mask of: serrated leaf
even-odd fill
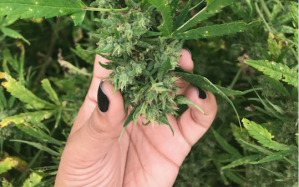
[[[65,15],[71,14],[82,11],[86,6],[80,1],[82,0],[21,0],[23,1],[17,0],[0,0],[0,15],[17,16],[21,17],[22,19],[27,18],[39,18],[46,17],[44,18],[59,17]]]
[[[1,31],[5,34],[3,35],[6,35],[13,38],[20,39],[21,39],[29,45],[30,45],[30,42],[24,38],[21,34],[11,29],[4,27],[0,29],[2,30]]]
[[[83,21],[85,17],[87,11],[86,10],[82,10],[84,11],[77,12],[71,15],[72,20],[73,19],[75,26],[80,25]]]
[[[13,158],[9,157],[5,158],[4,160],[0,162],[0,174],[1,174],[8,171],[8,170],[13,169],[11,168],[15,165],[14,160]]]
[[[259,24],[261,22],[257,21],[254,21],[254,22],[247,24],[243,22],[235,22],[219,25],[208,26],[190,30],[183,32],[180,30],[173,33],[172,38],[177,39],[187,39],[185,40],[194,39],[205,38],[210,37],[221,36],[230,34],[234,34],[238,32],[242,32],[251,28]]]
[[[250,162],[254,161],[258,159],[260,155],[250,155],[252,156],[247,156],[236,160],[229,164],[221,168],[223,170],[236,167],[237,166],[241,165],[245,165],[249,163]]]
[[[42,176],[38,175],[38,174],[34,172],[32,173],[31,173],[28,179],[24,182],[22,187],[33,187],[40,183],[42,179]]]
[[[40,150],[47,152],[52,155],[55,156],[60,157],[61,155],[57,152],[39,143],[32,142],[20,140],[11,140],[9,141],[15,142],[19,142],[27,144],[32,146]]]
[[[20,124],[16,124],[15,126],[19,128],[21,130],[29,135],[34,137],[38,139],[38,140],[46,143],[50,143],[55,144],[61,146],[62,144],[63,143],[51,137],[45,133],[45,132],[38,128],[33,126],[32,124],[28,123],[24,122],[26,123]]]
[[[243,142],[243,141],[247,142],[248,142],[250,137],[249,136],[248,132],[244,129],[242,129],[238,127],[235,125],[231,124],[232,131],[233,135],[234,136],[236,141],[245,149],[253,152],[258,152],[260,151],[255,148],[251,146],[249,146]],[[240,140],[244,140],[242,141]]]
[[[236,114],[238,119],[239,119],[239,116],[232,102],[217,86],[212,83],[206,78],[200,75],[189,73],[191,72],[182,71],[184,72],[175,72],[176,75],[182,78],[186,81],[195,86],[203,89],[207,91],[211,92],[215,94],[218,94],[230,103],[234,110]],[[183,70],[179,70],[177,71],[181,71]]]
[[[30,104],[32,106],[37,109],[49,108],[53,108],[56,106],[52,104],[37,97],[31,92],[18,82],[9,75],[9,74],[0,72],[0,79],[5,79],[8,81],[2,83],[2,86],[6,88],[8,92],[9,92],[14,96],[23,102],[26,103]]]
[[[175,100],[177,104],[189,104],[194,106],[200,111],[204,114],[204,112],[197,104],[192,101],[188,99],[184,96],[180,95],[176,96]]]
[[[235,157],[239,158],[243,157],[239,152],[239,151],[232,146],[226,142],[226,140],[219,135],[218,132],[217,133],[214,129],[213,131],[214,137],[215,137],[217,141],[225,151],[235,156]]]
[[[215,14],[220,12],[222,8],[223,8],[231,3],[231,0],[214,0],[209,2],[208,1],[207,7],[206,7],[199,12],[190,19],[179,28],[178,28],[176,32],[180,32],[180,33],[190,28],[212,16]]]
[[[149,2],[155,6],[159,12],[161,12],[163,18],[163,22],[158,28],[161,33],[165,36],[167,37],[171,35],[173,28],[173,21],[172,19],[170,6],[168,5],[167,0],[149,0]]]
[[[12,116],[10,116],[4,119],[0,122],[0,128],[4,127],[10,124],[22,124],[25,122],[39,122],[45,119],[48,119],[53,113],[53,111],[36,111],[38,112],[33,112],[23,113]]]
[[[297,71],[294,70],[289,68],[289,67],[284,64],[273,62],[266,61],[260,60],[257,61],[253,60],[245,60],[246,63],[255,68],[267,75],[268,75],[272,78],[276,79],[277,80],[282,80],[296,87],[298,87],[298,75]]]
[[[14,23],[19,17],[17,16],[9,16],[11,17],[6,17],[0,25],[1,26],[6,27]]]
[[[268,130],[260,125],[257,124],[244,118],[242,120],[244,126],[253,137],[260,143],[265,147],[272,148],[270,149],[277,150],[289,150],[290,148],[288,146],[280,144],[274,141],[272,141],[273,136],[268,132]]]
[[[41,81],[43,89],[49,94],[49,96],[50,100],[51,100],[57,105],[61,105],[58,97],[56,93],[52,87],[48,79],[45,79]]]
[[[274,153],[273,153],[266,157],[256,162],[252,162],[251,164],[257,164],[273,161],[282,159],[286,156],[291,155],[289,154],[294,154],[298,151],[294,150],[284,150],[286,151],[281,151]]]
[[[245,144],[250,147],[252,147],[252,148],[257,150],[262,153],[266,154],[270,155],[268,154],[272,154],[272,151],[269,150],[261,146],[256,145],[243,140],[244,139],[240,139],[241,143],[242,141],[244,145]]]
[[[186,4],[184,8],[179,15],[174,23],[173,30],[175,31],[177,29],[183,24],[186,17],[189,11],[192,0],[189,0],[187,4]]]
[[[286,97],[290,97],[290,93],[288,91],[283,85],[282,83],[277,80],[270,77],[266,75],[265,74],[265,79],[270,83],[272,87],[284,96]]]

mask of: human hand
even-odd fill
[[[173,115],[168,115],[168,120],[172,126],[174,131],[174,137],[167,125],[143,126],[144,118],[139,117],[136,126],[133,128],[133,121],[129,124],[124,132],[120,143],[118,140],[127,116],[124,110],[124,104],[122,96],[119,90],[113,95],[114,86],[109,81],[105,81],[100,85],[101,79],[109,75],[113,71],[102,68],[98,62],[106,63],[108,61],[97,54],[94,66],[94,73],[90,88],[73,126],[66,145],[62,155],[55,183],[55,187],[73,187],[77,186],[100,187],[100,186],[109,187],[127,186],[132,187],[142,187],[146,186],[150,187],[169,186],[173,185],[178,174],[179,168],[190,151],[192,146],[199,140],[211,125],[215,117],[217,110],[217,106],[215,98],[213,94],[192,86],[187,82],[181,79],[176,83],[179,88],[178,94],[184,96],[195,103],[205,111],[204,115],[192,105],[177,119]],[[192,73],[193,67],[193,62],[190,54],[187,50],[183,49],[179,52],[183,53],[179,61],[180,67]],[[98,107],[97,100],[100,106]]]

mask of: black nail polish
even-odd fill
[[[192,54],[190,50],[187,48],[182,48],[188,51],[190,54],[192,59]]]
[[[102,80],[99,86],[97,98],[98,106],[101,112],[106,112],[108,110],[109,104],[109,100],[107,96],[102,89],[102,85],[103,81]]]
[[[200,98],[204,100],[207,98],[206,92],[200,88],[197,87],[199,95],[199,99]]]

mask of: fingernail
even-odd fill
[[[197,87],[199,95],[198,94],[199,98],[200,98],[204,100],[207,98],[206,92],[200,88]]]
[[[98,107],[99,108],[101,112],[106,112],[108,110],[109,104],[109,100],[107,96],[104,92],[102,88],[102,83],[105,81],[101,81],[99,86],[98,93],[97,97]]]
[[[192,59],[192,54],[190,50],[187,48],[182,48],[188,51],[190,54]]]

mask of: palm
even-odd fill
[[[170,121],[173,121],[172,126],[175,132],[175,136],[173,136],[168,126],[165,125],[161,126],[143,126],[140,119],[134,128],[132,123],[126,131],[123,138],[129,141],[129,145],[128,149],[127,158],[125,166],[124,179],[123,186],[172,186],[178,173],[181,164],[188,153],[191,147],[185,140],[180,132],[176,121],[172,115]]]

